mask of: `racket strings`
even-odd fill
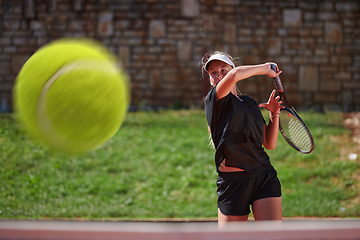
[[[302,125],[298,120],[291,119],[289,123],[289,129],[290,137],[295,145],[299,147],[301,149],[303,149],[307,151],[310,151],[311,147],[311,142],[308,136],[308,134]]]
[[[287,136],[295,146],[302,150],[306,151],[306,152],[311,150],[312,146],[312,144],[309,136],[307,132],[304,127],[298,119],[292,116],[292,117],[283,118],[282,120],[283,130],[285,130],[285,133]]]

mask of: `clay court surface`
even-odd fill
[[[219,229],[215,221],[200,222],[202,221],[187,222],[175,221],[148,222],[128,221],[123,222],[107,221],[80,221],[50,220],[0,220],[0,239],[33,239],[46,240],[51,239],[58,240],[73,239],[75,240],[86,239],[90,240],[95,239],[129,239],[133,240],[142,239],[160,240],[164,239],[179,240],[185,239],[189,240],[236,239],[342,239],[360,239],[360,219],[285,219],[282,223],[270,222],[254,222],[230,224],[224,229]]]

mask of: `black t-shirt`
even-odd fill
[[[237,97],[231,93],[219,101],[217,97],[215,86],[207,95],[205,99],[205,110],[207,122],[210,127],[213,141],[216,149],[215,160],[217,172],[222,161],[226,158],[226,166],[240,168],[252,173],[267,173],[273,171],[269,158],[262,145],[264,136],[264,127],[265,121],[256,101],[250,97],[245,95],[240,95]],[[239,98],[243,100],[242,102]]]

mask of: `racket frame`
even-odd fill
[[[290,145],[295,149],[300,152],[306,154],[311,153],[314,149],[314,141],[310,131],[309,130],[304,122],[301,118],[293,108],[289,108],[285,107],[284,109],[281,109],[281,112],[286,112],[285,114],[291,113],[299,122],[301,124],[310,140],[311,144],[311,149],[308,151],[305,150],[300,148],[293,143],[287,135],[284,130],[281,124],[281,121],[279,121],[279,129],[281,133],[284,138],[288,143]]]
[[[275,76],[277,77],[274,77],[274,83],[278,92],[280,96],[280,98],[283,103],[283,106],[285,103],[285,108],[280,110],[284,110],[290,112],[293,116],[297,118],[303,127],[307,134],[310,140],[311,144],[311,148],[309,151],[305,151],[296,146],[289,138],[286,134],[281,125],[281,121],[279,121],[279,129],[281,133],[284,138],[289,144],[291,146],[298,151],[305,154],[311,153],[314,149],[314,141],[310,131],[309,130],[304,122],[291,104],[288,100],[284,92],[282,84],[279,76]],[[271,69],[276,72],[277,72],[277,68],[275,64],[271,64]]]

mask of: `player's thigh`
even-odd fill
[[[248,219],[248,215],[239,216],[225,215],[222,213],[221,212],[219,208],[218,211],[218,224],[219,228],[221,228],[225,226],[227,222],[243,221],[247,221]]]
[[[282,220],[282,198],[280,197],[271,197],[267,198],[264,198],[256,200],[252,205],[253,214],[256,221],[257,220]]]

